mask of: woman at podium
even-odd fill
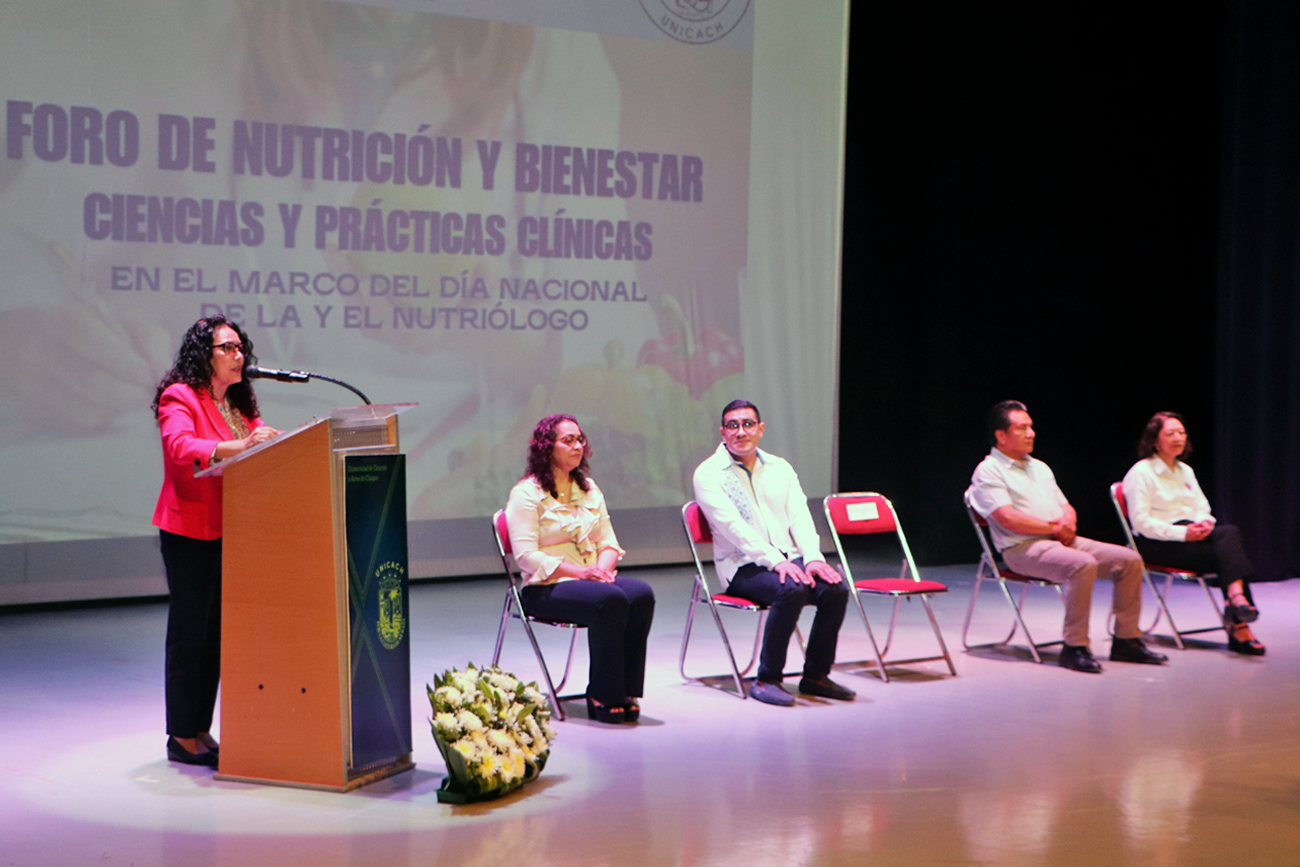
[[[655,605],[653,590],[643,581],[617,575],[616,566],[623,553],[613,530],[603,495],[589,475],[590,447],[575,418],[568,415],[550,415],[536,425],[529,445],[526,476],[512,488],[506,511],[511,546],[525,582],[520,595],[529,615],[582,624],[588,628],[590,667],[586,702],[590,718],[607,723],[633,722],[640,716],[639,699],[643,692],[647,640]]]
[[[221,590],[222,478],[194,478],[194,472],[263,442],[281,432],[262,424],[253,390],[243,373],[252,352],[252,343],[236,323],[218,315],[198,320],[186,332],[172,369],[159,381],[152,407],[160,427],[165,476],[152,521],[160,530],[160,544],[170,596],[165,659],[165,686],[169,760],[216,768],[219,748],[210,731],[219,681]]]

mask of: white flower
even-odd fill
[[[462,709],[456,713],[455,719],[460,729],[471,734],[481,731],[484,727],[482,719],[471,711]]]
[[[428,691],[434,713],[432,721],[434,733],[462,756],[472,777],[487,789],[519,783],[527,772],[527,767],[548,750],[555,733],[550,724],[551,712],[547,699],[534,683],[522,684],[515,676],[496,667],[480,670],[470,664],[464,671],[449,670],[434,680],[442,685]]]
[[[480,769],[483,779],[489,779],[500,776],[501,764],[499,757],[495,753],[489,751],[482,754]]]
[[[465,759],[467,763],[472,765],[481,759],[482,752],[480,748],[469,739],[462,739],[452,744],[450,747],[460,753]]]
[[[460,737],[463,732],[454,714],[447,712],[440,712],[435,714],[433,721],[438,734],[444,740],[450,742],[455,740]]]
[[[463,702],[463,697],[461,691],[452,686],[445,685],[434,691],[434,697],[435,707],[450,709],[459,708]]]
[[[500,753],[506,753],[515,747],[515,740],[507,732],[500,730],[492,730],[487,733],[487,738],[490,745]]]
[[[473,693],[477,691],[476,685],[478,679],[477,672],[472,668],[465,672],[452,672],[448,680],[451,686],[463,693]]]
[[[513,693],[516,689],[518,685],[518,681],[512,676],[496,671],[489,671],[485,676],[487,682],[498,689],[508,693]]]
[[[513,748],[501,759],[501,771],[503,782],[508,783],[523,777],[526,771],[526,766],[523,752],[517,748]]]

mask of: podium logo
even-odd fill
[[[378,613],[377,631],[380,642],[385,649],[392,650],[398,646],[405,634],[407,620],[403,602],[403,579],[405,571],[403,566],[395,562],[389,562],[380,566],[376,572],[378,588]]]

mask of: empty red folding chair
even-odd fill
[[[905,535],[891,501],[880,493],[835,493],[823,499],[824,511],[847,584],[863,620],[882,680],[888,683],[887,665],[896,667],[913,663],[944,660],[953,676],[956,671],[933,612],[929,596],[949,591],[942,583],[921,579]],[[903,558],[901,570],[897,578],[854,579],[841,536],[893,533],[902,549]],[[923,603],[940,650],[940,655],[906,659],[886,660],[894,635],[899,609],[903,599],[919,598]],[[883,650],[878,646],[863,604],[863,596],[893,597],[893,608],[889,630]]]

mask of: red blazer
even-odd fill
[[[236,438],[208,393],[196,391],[187,385],[179,383],[168,387],[160,397],[158,418],[164,459],[165,477],[153,517],[153,524],[163,530],[196,539],[212,540],[222,537],[222,481],[220,477],[194,479],[195,468],[207,469],[212,452],[219,442]],[[250,430],[263,425],[260,419],[246,419]]]

